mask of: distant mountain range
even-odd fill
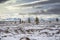
[[[0,19],[0,21],[19,21],[21,19],[19,18],[8,18],[4,19]]]
[[[13,21],[19,21],[21,19],[19,18],[8,18],[4,20]]]

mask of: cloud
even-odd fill
[[[59,3],[60,1],[60,0],[44,0],[42,1],[36,1],[28,3],[26,3],[23,5],[21,6],[32,6],[37,5],[48,4],[55,3]]]
[[[54,8],[47,11],[50,12],[54,14],[60,14],[60,8],[58,7],[56,8]]]
[[[49,14],[47,15],[54,14],[60,14],[60,0],[9,0],[7,1],[2,2],[1,0],[0,9],[0,14],[3,14],[1,15],[0,16],[4,17],[3,16],[7,17],[7,15],[10,17],[17,17],[16,14],[19,15],[37,15],[44,14],[42,15]]]
[[[9,0],[0,0],[0,3],[4,3],[5,2]]]
[[[19,2],[17,5],[14,5],[14,7],[16,7],[19,8],[20,12],[24,13],[25,15],[27,12],[28,14],[59,14],[60,13],[59,10],[60,9],[60,6],[59,5],[60,5],[59,1],[60,2],[60,0],[43,0],[41,1],[41,0],[35,0],[35,1],[34,0],[33,1],[32,0],[30,2],[25,2],[24,0],[22,0],[24,2],[20,4]],[[57,13],[58,11],[59,13]],[[38,13],[35,12],[38,12]],[[57,9],[55,10],[55,9]],[[26,1],[27,1],[27,0]],[[31,7],[31,8],[30,7]],[[59,8],[58,8],[59,7]],[[51,11],[52,10],[52,11]]]
[[[32,0],[28,1],[30,0],[26,1],[28,0],[23,0],[22,4],[21,1],[22,0],[18,1],[21,2],[17,5],[15,6],[20,6],[18,5],[23,6],[31,6],[42,2],[49,1],[47,0]]]

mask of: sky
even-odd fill
[[[30,15],[46,15],[42,17],[46,17],[45,16],[51,17],[53,14],[54,17],[58,16],[59,18],[60,14],[60,0],[0,0],[0,18],[4,18],[17,17],[24,17],[20,15],[29,15],[25,17],[28,17]]]

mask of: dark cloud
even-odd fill
[[[60,5],[54,5],[52,8],[47,10],[47,13],[54,14],[60,14]],[[49,7],[48,6],[48,8],[49,8]]]
[[[39,15],[39,14],[60,14],[60,0],[48,0],[48,1],[43,1],[43,2],[30,3],[30,4],[21,5],[25,7],[29,7],[29,6],[32,6],[33,8],[35,8],[35,9],[40,9],[40,10],[38,10],[38,12],[37,11],[35,13],[30,13],[30,14]],[[43,6],[37,6],[37,5],[43,5]],[[46,12],[44,11],[46,9],[47,11]],[[40,13],[39,11],[41,11]],[[36,6],[37,6],[37,7]],[[33,10],[34,10],[34,9]]]
[[[22,5],[25,6],[32,6],[36,5],[45,4],[56,3],[60,3],[60,0],[47,0],[49,1],[38,2],[30,4]]]
[[[9,0],[0,0],[0,3],[4,3],[5,2]]]
[[[49,9],[45,12],[44,9],[40,10],[41,11],[37,11],[33,13],[29,13],[29,15],[35,15],[46,14],[44,15],[49,14],[59,14],[60,16],[60,7],[58,6],[53,7],[55,8]]]
[[[58,8],[60,8],[60,3],[54,3],[56,4],[51,4],[40,6],[34,7],[37,9],[46,9],[53,8],[51,9],[55,8],[53,9]]]
[[[39,12],[36,12],[31,14],[39,14],[37,15],[42,14],[60,14],[60,4],[56,3],[58,4],[52,4],[54,5],[50,4],[43,6],[40,7],[40,6],[34,8],[38,9],[42,9],[37,11]],[[42,11],[40,12],[38,11]],[[45,11],[46,10],[48,11]]]
[[[60,14],[60,8],[56,8],[54,9],[48,10],[48,12],[50,12],[54,14]]]
[[[38,0],[16,0],[17,3],[26,3],[36,1]]]

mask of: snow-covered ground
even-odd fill
[[[18,24],[20,25],[12,26],[0,26],[0,40],[19,40],[23,37],[27,37],[31,40],[60,40],[60,25],[54,25],[48,24],[50,25],[46,24],[42,25],[38,24],[40,25],[27,24]]]

